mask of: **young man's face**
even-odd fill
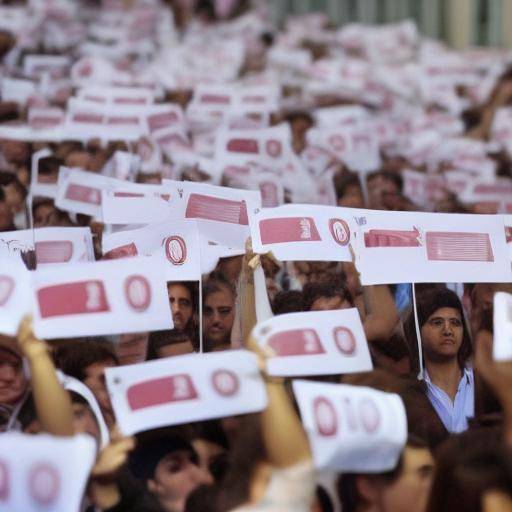
[[[425,354],[426,360],[443,361],[456,358],[462,343],[463,337],[463,325],[460,313],[457,309],[447,307],[436,310],[427,320],[421,329],[421,333],[422,343]]]
[[[83,383],[89,387],[89,388],[94,395],[100,408],[106,423],[109,428],[114,425],[115,419],[109,395],[107,390],[104,372],[106,368],[116,367],[115,361],[111,360],[107,360],[90,364],[85,370],[86,377]]]
[[[191,294],[188,288],[181,284],[173,283],[168,285],[168,294],[171,307],[174,325],[175,329],[182,331],[185,329],[193,314],[193,307]]]
[[[407,446],[404,451],[403,456],[403,465],[402,470],[399,476],[392,484],[382,486],[377,494],[380,498],[381,504],[381,508],[374,509],[383,512],[425,512],[431,485],[434,466],[434,461],[432,455],[428,449],[424,448],[418,448]]]
[[[392,197],[400,196],[400,191],[395,183],[391,180],[381,176],[376,176],[369,180],[367,184],[369,207],[371,209],[377,209],[381,210],[388,209],[387,204]]]
[[[210,473],[201,468],[196,462],[195,458],[191,452],[187,450],[180,450],[168,454],[161,459],[155,469],[153,477],[147,481],[148,490],[155,495],[163,509],[167,512],[183,512],[185,507],[186,500],[189,494],[202,484],[213,484],[213,479]]]
[[[23,370],[22,362],[21,358],[7,350],[0,348],[0,405],[14,405],[20,400],[27,387],[27,381],[24,375]]]
[[[222,287],[217,291],[209,294],[204,302],[203,315],[203,328],[205,339],[209,349],[229,343],[235,315],[235,303],[233,295],[227,288]]]

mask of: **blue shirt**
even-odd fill
[[[468,418],[474,417],[474,377],[472,369],[465,368],[464,370],[453,402],[446,392],[431,382],[428,372],[425,367],[425,381],[427,385],[427,395],[438,415],[448,431],[451,433],[458,433],[468,429]]]

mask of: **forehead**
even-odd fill
[[[182,284],[178,283],[168,284],[168,292],[169,296],[177,298],[186,298],[190,300],[191,296],[190,290],[185,286]]]
[[[168,453],[161,458],[157,464],[156,471],[164,470],[166,465],[177,460],[189,459],[192,454],[189,450],[183,449],[179,449]]]
[[[11,365],[16,366],[21,365],[21,358],[15,354],[8,350],[0,346],[0,363],[7,363]]]
[[[231,292],[223,287],[218,290],[211,293],[206,297],[205,301],[205,305],[213,307],[230,306],[234,306],[234,298]]]
[[[429,318],[436,318],[434,317],[441,318],[456,318],[460,320],[461,319],[461,315],[459,310],[455,308],[448,307],[444,307],[438,309],[432,313]]]
[[[406,446],[404,453],[403,461],[405,470],[412,470],[417,469],[424,466],[430,466],[434,464],[434,460],[432,454],[428,448],[414,447],[410,446]]]
[[[117,366],[113,360],[104,360],[106,361],[101,361],[93,363],[85,368],[86,375],[90,377],[102,375],[105,369]]]

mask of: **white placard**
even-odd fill
[[[343,310],[294,313],[279,315],[255,326],[253,335],[260,345],[269,349],[275,356],[267,360],[267,370],[270,375],[279,376],[294,376],[327,375],[371,371],[373,367],[367,342],[357,308]]]
[[[103,235],[102,246],[105,257],[114,259],[131,256],[160,254],[164,256],[167,263],[165,274],[166,281],[172,281],[201,280],[201,254],[199,232],[196,221],[192,220],[177,221],[172,219],[162,223],[152,225],[139,229],[124,231]]]
[[[388,471],[396,467],[407,439],[407,423],[406,412],[401,398],[397,394],[386,393],[372,388],[338,384],[328,384],[297,380],[292,384],[299,407],[303,424],[308,436],[313,453],[314,464],[317,469],[326,469],[338,472],[377,473]]]
[[[107,383],[117,421],[123,433],[129,435],[142,431],[160,427],[260,411],[265,408],[267,401],[265,388],[258,369],[256,356],[246,351],[239,350],[214,353],[179,356],[139,364],[113,368],[106,370]]]
[[[181,204],[178,218],[191,219],[196,219],[201,232],[206,234],[208,239],[219,244],[237,248],[241,247],[245,248],[246,239],[250,236],[249,223],[250,214],[256,209],[261,207],[261,192],[222,187],[191,182],[179,182],[168,180],[163,180],[163,185],[170,185],[177,188]]]
[[[19,511],[28,512],[39,512],[45,510],[56,512],[74,512],[79,511],[90,472],[96,457],[96,444],[90,436],[82,434],[70,438],[50,436],[46,434],[32,435],[11,432],[0,435],[0,511],[7,512]]]
[[[31,311],[31,296],[29,272],[21,260],[0,259],[0,333],[11,336],[16,335],[21,320],[23,316]]]
[[[42,183],[39,179],[39,163],[41,159],[54,155],[48,148],[44,148],[32,154],[31,161],[31,179],[30,192],[33,197],[46,197],[54,199],[56,197],[58,188],[57,181],[57,175],[56,178],[55,183]]]
[[[110,261],[70,264],[57,268],[39,269],[32,273],[32,284],[34,296],[34,326],[37,336],[43,339],[100,335],[161,330],[169,329],[173,327],[165,279],[165,263],[162,257],[155,256],[144,258],[132,258]]]
[[[494,306],[493,313],[494,317],[493,321],[494,327],[493,356],[496,361],[508,361],[512,360],[512,295],[504,292],[497,292],[494,296]]]
[[[312,205],[285,205],[277,208],[266,208],[258,209],[250,218],[253,249],[255,253],[263,254],[272,251],[276,258],[283,261],[290,260],[333,261],[352,261],[349,246],[353,240],[353,236],[358,226],[354,222],[352,209],[341,208]]]
[[[510,282],[512,275],[504,233],[505,226],[503,216],[499,215],[480,215],[403,212],[380,212],[368,210],[357,212],[359,228],[356,265],[361,275],[362,285],[414,282]]]
[[[19,260],[22,253],[35,249],[38,266],[61,264],[76,262],[95,261],[91,229],[87,227],[47,227],[0,233],[0,257],[4,257]]]

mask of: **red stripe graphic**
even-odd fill
[[[259,151],[258,145],[258,141],[254,139],[233,139],[228,142],[227,146],[227,150],[231,152],[242,153],[246,153],[257,154]]]
[[[104,255],[104,259],[116,259],[133,256],[136,256],[138,253],[136,245],[132,241],[132,243],[121,246],[113,249],[109,251]]]
[[[203,94],[200,99],[200,103],[204,103],[225,104],[230,104],[232,99],[228,96],[219,95],[211,94]]]
[[[73,246],[72,242],[63,240],[64,241],[43,241],[35,243],[36,258],[38,263],[63,263],[71,260],[73,253]]]
[[[198,218],[242,225],[248,225],[248,215],[245,201],[236,201],[198,194],[191,194],[188,201],[185,216],[187,218]]]
[[[448,261],[477,261],[490,262],[494,261],[493,253],[489,235],[485,233],[469,233],[447,232],[426,232],[427,256],[429,260]]]
[[[54,285],[41,288],[37,291],[37,297],[42,318],[79,314],[98,313],[106,312],[110,311],[103,282],[99,280],[86,281]]]
[[[65,198],[69,200],[85,203],[97,205],[101,205],[101,193],[100,189],[95,188],[76,184],[68,184],[65,194]]]
[[[154,379],[136,384],[128,388],[127,393],[127,400],[130,407],[133,411],[155,406],[190,400],[194,400],[198,398],[198,394],[190,376],[186,374],[180,374],[172,376]]]
[[[168,126],[173,124],[177,122],[178,120],[176,113],[172,112],[163,113],[150,115],[149,115],[147,119],[149,127],[151,132]]]
[[[364,233],[365,246],[369,248],[378,247],[417,247],[421,246],[418,238],[420,234],[418,229],[415,228],[411,231],[389,230],[383,230],[373,229]]]
[[[277,356],[290,356],[315,355],[325,353],[325,351],[318,335],[313,329],[297,329],[293,330],[285,331],[270,336],[267,343],[275,352]]]
[[[264,245],[269,244],[295,242],[322,241],[313,218],[309,217],[290,217],[286,218],[264,219],[259,224],[261,241]]]

